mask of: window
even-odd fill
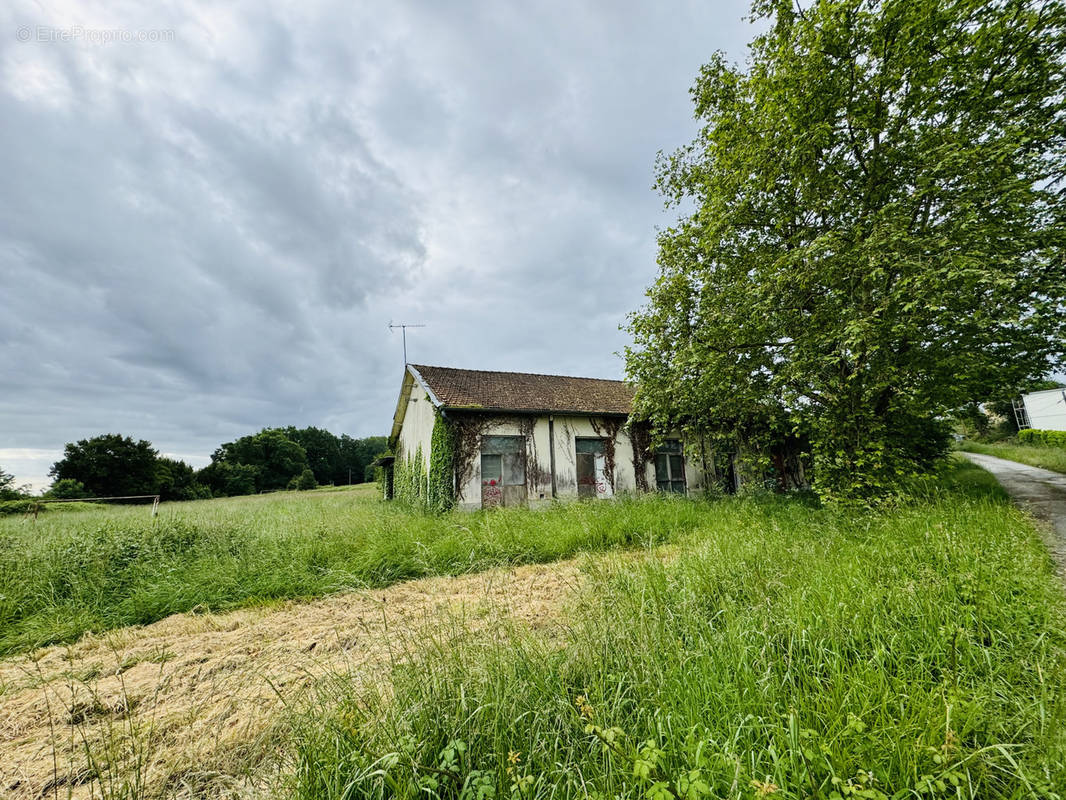
[[[576,472],[579,497],[594,497],[605,498],[613,495],[612,481],[607,473],[607,440],[599,438],[575,438]]]
[[[481,457],[481,473],[482,481],[486,483],[493,482],[497,484],[502,484],[502,454],[487,454],[483,453]]]
[[[686,488],[681,442],[677,440],[666,440],[656,449],[655,460],[655,468],[657,488],[661,491],[666,491],[685,494]]]
[[[526,439],[521,436],[483,436],[481,444],[481,466],[482,506],[487,507],[502,505],[520,505],[526,501]]]
[[[517,436],[484,436],[482,442],[482,483],[494,480],[501,485],[524,485],[526,481],[525,472],[525,437]]]

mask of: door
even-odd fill
[[[575,440],[578,498],[604,498],[613,496],[613,483],[607,469],[606,450],[606,443],[605,439],[579,438]]]
[[[527,497],[526,472],[526,442],[524,436],[483,436],[481,448],[481,466],[482,508],[525,505]]]

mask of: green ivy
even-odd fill
[[[431,511],[442,512],[450,510],[455,505],[455,467],[456,433],[450,421],[438,410],[436,416],[431,437],[427,506]]]
[[[454,481],[457,437],[454,426],[438,410],[431,436],[428,470],[422,447],[418,447],[413,457],[400,454],[394,463],[393,491],[395,500],[409,507],[438,513],[445,512],[454,507],[455,497]]]
[[[421,445],[416,450],[414,457],[398,457],[394,463],[394,500],[414,508],[426,506],[428,491],[425,461]]]

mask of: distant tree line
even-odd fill
[[[384,435],[357,439],[313,427],[299,429],[291,427],[271,428],[222,444],[213,452],[211,463],[199,471],[182,461],[161,456],[150,442],[116,434],[106,434],[66,444],[63,458],[55,463],[48,474],[55,479],[47,494],[57,499],[159,494],[163,500],[187,500],[289,489],[312,489],[320,485],[341,485],[373,480],[372,460],[387,446]]]

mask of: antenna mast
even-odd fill
[[[408,363],[406,345],[406,330],[408,327],[413,328],[423,328],[427,326],[424,324],[401,323],[395,324],[390,321],[388,328],[391,330],[396,328],[400,328],[402,332],[403,342],[403,348],[404,364],[406,368]]]

